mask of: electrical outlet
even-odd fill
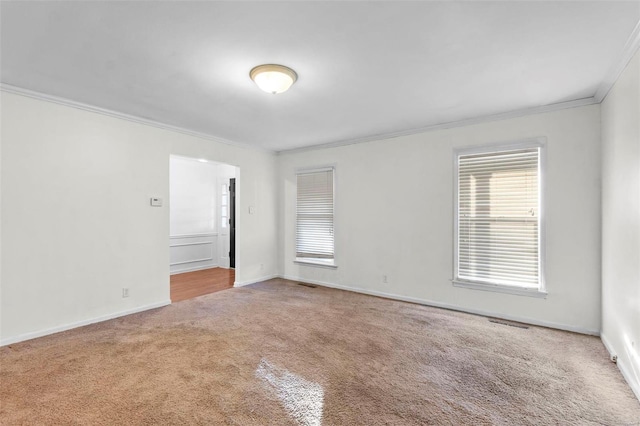
[[[127,288],[122,288],[122,297],[125,298],[129,297],[129,289]]]
[[[618,359],[617,355],[611,355],[611,360],[613,363],[617,363],[617,359]]]
[[[382,275],[382,283],[386,283],[384,284],[388,283],[388,279],[387,275]]]

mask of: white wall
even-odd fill
[[[618,366],[640,400],[640,53],[637,52],[605,99],[602,104],[602,202],[602,339],[611,353],[618,356]]]
[[[279,157],[282,237],[280,243],[282,269],[286,277],[470,311],[595,334],[600,331],[600,105],[584,107],[402,137],[393,139],[304,152],[282,153]],[[453,150],[457,147],[508,141],[541,136],[547,137],[546,204],[546,278],[548,298],[542,299],[459,288],[452,286],[454,217],[453,206]],[[336,165],[336,269],[294,264],[295,200],[295,168]],[[388,275],[388,284],[382,284],[382,274]]]
[[[1,92],[1,192],[2,212],[1,319],[0,340],[5,344],[72,326],[167,303],[169,299],[169,211],[167,202],[162,208],[150,207],[148,199],[154,195],[169,200],[169,156],[174,155],[206,159],[239,166],[241,170],[238,183],[237,282],[241,284],[277,274],[276,159],[272,154],[232,146],[58,104]],[[130,298],[121,298],[122,287],[130,288]],[[248,204],[255,206],[253,215],[248,213]]]
[[[196,160],[173,156],[170,160],[170,235],[187,235],[213,233],[217,232],[217,216],[216,211],[218,167],[216,163],[208,162],[204,163]]]
[[[215,163],[173,156],[170,160],[170,273],[175,273],[210,268],[217,266],[219,261],[218,246],[218,221],[219,215],[217,201],[219,196],[218,183],[219,166]]]

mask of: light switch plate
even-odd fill
[[[153,197],[151,198],[150,199],[150,205],[153,206],[158,207],[162,206],[162,198]]]

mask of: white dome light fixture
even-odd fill
[[[295,71],[283,65],[271,64],[255,66],[250,72],[250,77],[260,89],[268,93],[275,94],[282,93],[289,89],[297,79],[297,75]]]

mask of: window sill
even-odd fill
[[[307,259],[297,258],[293,261],[295,263],[307,266],[325,267],[326,268],[335,269],[338,268],[333,259],[329,260],[315,259]]]
[[[547,293],[536,288],[512,286],[468,281],[456,280],[455,279],[451,281],[455,287],[465,288],[477,290],[494,292],[531,297],[540,298],[547,298]]]

